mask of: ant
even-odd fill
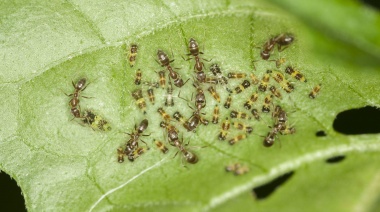
[[[194,70],[196,70],[196,79],[200,82],[205,82],[206,76],[203,70],[204,64],[205,63],[201,62],[201,58],[203,60],[210,61],[199,57],[200,54],[203,54],[203,52],[201,52],[200,53],[198,44],[195,39],[191,38],[190,37],[189,45],[189,49],[190,53],[186,55],[189,56],[193,56],[195,61]],[[193,58],[189,58],[185,60],[189,60]]]
[[[74,93],[70,94],[71,95],[65,94],[68,96],[73,96],[73,98],[69,101],[69,105],[71,108],[71,112],[75,119],[76,118],[83,118],[80,113],[80,104],[79,106],[80,99],[79,101],[80,92],[85,90],[88,85],[86,87],[86,80],[85,78],[81,78],[75,85],[73,81],[72,80],[72,84],[75,90]],[[86,96],[85,98],[87,98]]]
[[[157,55],[158,58],[160,63],[161,63],[161,67],[166,67],[169,72],[169,75],[172,80],[173,78],[174,84],[174,85],[178,87],[182,87],[185,84],[179,74],[175,71],[173,69],[170,65],[174,60],[169,60],[169,59],[166,53],[165,54],[162,50],[158,50]]]
[[[147,145],[143,140],[139,139],[141,135],[142,136],[148,136],[151,134],[141,134],[147,129],[148,125],[148,121],[149,120],[145,119],[141,121],[141,122],[138,127],[135,123],[134,131],[131,133],[127,133],[130,137],[126,144],[125,153],[128,157],[128,159],[132,162],[134,159],[134,149],[135,151],[138,147],[138,141],[140,140],[146,145]]]
[[[279,53],[280,52],[284,50],[284,49],[294,41],[294,37],[292,34],[288,33],[283,33],[279,35],[271,38],[263,45],[262,50],[260,53],[261,58],[264,60],[268,60],[270,56],[270,55],[274,48],[277,43]],[[285,45],[285,48],[281,48],[284,47]]]
[[[198,162],[198,158],[196,154],[185,149],[184,145],[183,144],[183,137],[181,142],[178,137],[178,133],[174,130],[168,130],[168,136],[169,144],[178,148],[179,150],[183,155],[183,156],[188,163],[194,164]],[[178,154],[178,150],[177,152],[174,157]],[[189,143],[185,145],[187,146]]]

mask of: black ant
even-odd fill
[[[203,70],[204,64],[205,63],[201,62],[201,58],[203,60],[209,61],[205,59],[199,57],[200,54],[203,54],[203,52],[201,52],[200,53],[198,44],[195,39],[191,38],[190,37],[189,45],[189,49],[190,53],[186,55],[189,56],[193,56],[195,61],[194,69],[196,70],[196,77],[199,82],[205,82],[206,76]],[[192,58],[189,58],[185,60],[189,60]]]
[[[81,78],[75,85],[73,81],[72,80],[72,84],[75,89],[74,93],[70,94],[71,95],[65,94],[68,96],[73,96],[73,98],[69,101],[69,105],[71,108],[71,112],[75,119],[76,118],[83,118],[80,113],[80,107],[79,102],[80,102],[79,98],[80,92],[85,90],[88,85],[86,87],[86,80],[85,78]],[[87,98],[86,96],[85,98]]]

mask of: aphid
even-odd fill
[[[286,73],[290,75],[294,78],[302,82],[307,82],[306,78],[297,70],[296,70],[292,67],[291,66],[287,66],[285,70]]]
[[[130,66],[131,67],[133,67],[135,63],[137,54],[138,46],[136,44],[132,44],[130,47],[129,54],[128,53],[128,58]]]
[[[294,86],[291,83],[286,80],[282,73],[275,71],[274,70],[271,74],[273,79],[277,82],[279,83],[283,90],[284,90],[288,93],[292,92],[294,90]]]
[[[172,84],[170,79],[169,81],[169,86],[167,88],[167,93],[165,101],[165,106],[170,107],[174,106],[173,90]]]
[[[284,126],[286,127],[279,132],[283,135],[287,135],[296,133],[296,129],[293,127]]]
[[[219,94],[218,94],[213,86],[211,86],[207,89],[213,97],[217,102],[220,102],[220,98]]]
[[[218,82],[218,78],[214,77],[206,77],[204,81],[206,83],[213,84],[217,85],[215,84],[218,84],[219,80]]]
[[[199,54],[203,54],[203,52],[201,52],[200,53],[198,44],[195,39],[191,38],[190,37],[189,45],[189,49],[190,53],[186,55],[191,56],[189,55],[193,56],[195,61],[194,70],[196,70],[196,77],[199,82],[204,82],[206,77],[205,73],[203,71],[204,64],[205,63],[201,62],[201,57],[200,59]],[[188,60],[192,59],[190,58],[186,59]]]
[[[92,129],[97,130],[105,131],[109,131],[112,129],[111,127],[106,120],[105,120],[100,116],[95,114],[91,111],[90,110],[86,110],[84,113],[83,119],[83,123],[88,124]]]
[[[320,84],[316,86],[315,86],[309,94],[309,96],[311,99],[315,99],[319,92],[321,88],[321,84]]]
[[[282,51],[283,50],[289,45],[294,41],[294,36],[292,34],[288,33],[283,33],[281,34],[277,36],[276,36],[275,40],[277,45],[278,45],[278,51]],[[285,48],[281,48],[284,47],[285,47]]]
[[[257,75],[255,75],[252,73],[251,72],[250,76],[252,84],[256,85],[261,81],[255,76]]]
[[[213,113],[212,123],[215,124],[217,124],[219,121],[219,109],[218,105],[215,105]]]
[[[227,116],[226,119],[222,122],[221,129],[221,130],[218,137],[219,140],[225,140],[228,133],[229,133],[228,131],[230,127],[230,122]]]
[[[158,72],[159,76],[159,83],[161,87],[161,88],[165,88],[166,84],[166,78],[165,73],[164,71],[160,71]]]
[[[160,149],[161,152],[165,154],[168,152],[168,149],[162,142],[155,139],[154,138],[154,142],[158,149]]]
[[[232,78],[236,79],[245,78],[246,76],[246,74],[244,73],[230,73],[232,72],[228,73],[227,77],[231,79]]]
[[[267,71],[266,75],[265,73],[261,81],[259,86],[258,87],[259,90],[263,92],[265,92],[267,88],[269,80],[270,80],[270,73],[272,73],[271,70],[267,70]]]
[[[162,50],[158,50],[157,55],[157,56],[162,67],[166,67],[169,72],[169,75],[172,80],[173,78],[174,85],[178,87],[182,87],[184,84],[184,83],[179,74],[175,71],[173,69],[170,65],[174,60],[169,60],[168,56]]]
[[[141,89],[137,89],[132,92],[132,96],[136,101],[136,103],[141,111],[143,111],[143,114],[146,114],[146,103],[142,95],[142,91]]]
[[[117,150],[118,157],[118,161],[119,163],[123,163],[124,161],[125,152],[124,151],[122,147],[119,147]]]
[[[68,96],[73,96],[73,98],[69,101],[69,105],[71,108],[71,112],[75,119],[76,118],[83,118],[80,113],[80,104],[79,106],[80,99],[79,101],[80,92],[85,90],[87,86],[86,85],[86,80],[85,78],[81,78],[75,85],[73,81],[72,80],[72,84],[75,90],[74,93],[70,94],[71,95],[65,94]]]
[[[214,76],[216,76],[219,82],[219,84],[225,85],[228,84],[228,81],[226,77],[222,75],[222,74],[218,65],[216,64],[212,64],[210,67],[210,71],[212,72]]]
[[[245,131],[246,133],[250,133],[254,130],[253,129],[251,126],[247,126],[246,124],[239,122],[233,122],[232,124],[236,129]]]
[[[280,68],[281,65],[286,62],[286,59],[284,58],[280,58],[277,60],[275,60],[276,64],[276,67],[279,68]]]
[[[237,112],[239,111],[232,110],[230,114],[230,117],[233,118],[244,119],[249,120],[252,118],[246,114],[247,113],[241,112]]]
[[[267,95],[264,100],[264,103],[262,107],[262,112],[266,113],[270,112],[270,106],[272,99],[273,96],[271,95]]]
[[[158,88],[159,87],[159,83],[157,82],[153,82],[143,81],[142,83],[145,85],[150,87],[151,88]]]
[[[152,104],[153,106],[155,103],[155,97],[153,88],[149,88],[148,90],[147,88],[147,92],[149,99],[149,100]]]
[[[141,134],[147,129],[148,125],[148,121],[149,120],[145,119],[140,122],[139,126],[138,127],[135,123],[134,130],[132,133],[125,133],[127,134],[131,137],[130,138],[126,143],[125,145],[126,147],[124,151],[128,158],[129,159],[133,158],[134,150],[135,150],[139,147],[138,142],[139,140],[146,144],[143,140],[140,139],[140,136],[148,136],[151,134]]]
[[[233,93],[236,94],[240,93],[246,89],[250,86],[250,82],[247,80],[245,80],[241,83],[243,84],[241,84],[234,89]]]
[[[197,92],[195,98],[195,106],[197,110],[200,110],[206,106],[206,98],[203,90],[198,85],[194,84],[193,85],[197,88]]]
[[[253,104],[257,101],[258,97],[258,93],[257,92],[253,93],[250,97],[249,100],[244,103],[244,108],[247,108],[245,109],[250,110]]]
[[[227,110],[228,109],[230,108],[232,99],[231,94],[229,94],[227,98],[225,104],[224,102],[224,106]]]
[[[280,98],[281,100],[282,96],[281,93],[273,86],[272,85],[269,89],[272,93],[272,94],[278,98]]]
[[[247,137],[246,134],[242,134],[238,135],[228,141],[230,145],[234,145],[235,144],[241,140],[245,139]]]
[[[144,153],[148,150],[147,149],[142,147],[139,147],[135,149],[132,153],[128,155],[128,160],[132,162],[139,157]]]
[[[256,110],[255,108],[251,110],[251,112],[254,118],[259,121],[260,120],[260,116],[257,110],[257,108]]]
[[[174,113],[173,116],[175,119],[183,125],[183,127],[189,131],[190,131],[193,129],[189,128],[189,125],[186,119],[184,119],[184,117],[180,114],[181,113],[177,111],[177,112]]]
[[[139,68],[136,72],[135,79],[134,83],[137,85],[140,85],[141,84],[142,72]]]
[[[228,172],[233,172],[235,176],[236,175],[241,175],[245,174],[249,172],[249,168],[246,166],[242,166],[241,164],[237,163],[233,164],[232,164],[225,167],[225,170]]]
[[[160,114],[164,120],[166,122],[170,122],[171,118],[169,114],[166,113],[164,109],[160,107],[161,108],[157,108],[159,109],[157,110]]]
[[[183,145],[182,141],[179,141],[178,134],[178,132],[174,130],[176,129],[171,129],[169,130],[168,131],[168,138],[169,144],[178,148],[179,150],[183,155],[183,156],[188,163],[194,164],[198,162],[198,158],[196,154],[185,149],[184,145]],[[178,152],[174,155],[176,156]]]

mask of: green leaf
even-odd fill
[[[85,211],[124,210],[137,211],[182,211],[249,209],[268,210],[308,208],[312,210],[344,211],[351,209],[375,210],[379,203],[379,193],[377,163],[380,146],[378,134],[347,136],[334,131],[332,124],[338,112],[367,105],[380,107],[378,65],[379,41],[375,39],[380,32],[375,27],[356,35],[354,29],[364,29],[367,23],[377,23],[379,15],[357,4],[350,2],[348,8],[353,11],[352,17],[342,17],[346,12],[337,0],[330,3],[331,13],[340,14],[338,19],[326,18],[322,7],[313,4],[287,2],[284,10],[262,1],[168,1],[164,2],[146,1],[85,2],[81,1],[22,2],[1,2],[0,37],[0,55],[2,59],[0,77],[3,120],[0,124],[0,169],[11,175],[22,188],[27,210],[34,211]],[[267,69],[276,69],[275,63],[261,60],[259,49],[270,37],[285,32],[292,32],[296,37],[295,42],[282,52],[273,51],[271,58],[287,58],[281,70],[289,63],[300,69],[307,79],[307,84],[294,80],[295,91],[290,94],[283,93],[283,100],[275,99],[274,104],[279,104],[288,112],[289,124],[294,125],[297,131],[294,135],[278,136],[273,147],[267,148],[261,144],[273,121],[269,114],[261,114],[262,121],[251,120],[246,122],[254,127],[254,132],[245,139],[232,146],[217,139],[221,125],[198,126],[196,133],[188,132],[176,124],[189,148],[200,158],[197,164],[186,164],[180,152],[174,159],[177,149],[169,145],[169,153],[165,156],[154,146],[153,138],[165,141],[164,130],[158,127],[162,117],[155,111],[164,104],[165,89],[156,89],[156,105],[147,102],[147,115],[143,115],[136,105],[130,93],[138,87],[134,83],[134,73],[140,67],[144,80],[159,80],[155,72],[164,69],[155,62],[157,49],[161,49],[175,60],[172,64],[185,80],[194,76],[194,60],[184,61],[181,56],[186,57],[188,41],[192,36],[197,40],[205,58],[206,74],[211,63],[218,63],[224,74],[231,72],[255,73],[261,80]],[[90,109],[110,123],[112,130],[107,132],[94,130],[72,117],[68,103],[70,98],[65,95],[73,92],[72,82],[85,77],[89,83],[80,100],[81,110]],[[151,148],[134,162],[118,163],[116,149],[124,144],[135,124],[144,118],[149,119],[148,136],[142,138]],[[265,200],[255,200],[250,192],[254,188],[290,171],[294,171],[293,176]],[[186,101],[177,97],[181,90],[181,98],[190,99],[194,91],[191,78],[182,89],[174,88],[175,108],[164,108],[171,116],[177,109],[187,118],[193,113]],[[225,166],[237,162],[247,165],[251,171],[239,177],[225,171]],[[251,87],[233,98],[232,108],[244,111],[241,106],[256,88]],[[135,67],[130,68],[126,58],[130,43],[138,43],[139,50]],[[229,116],[229,111],[222,106],[228,94],[222,85],[216,88],[222,99],[220,121]],[[208,105],[202,111],[209,120],[216,102],[205,90]],[[339,164],[326,164],[323,160],[338,155],[346,155],[346,159]],[[312,88],[322,82],[320,94],[313,100],[307,97]],[[260,111],[265,94],[261,94],[256,107]],[[327,137],[315,137],[317,130],[326,131]],[[242,81],[230,79],[229,87],[237,86]],[[344,25],[357,17],[361,20],[352,25]],[[232,129],[229,137],[239,134],[238,130]],[[312,16],[317,17],[314,24],[308,24]],[[329,29],[320,33],[322,26]],[[299,21],[305,16],[306,23]],[[320,203],[314,200],[320,196]],[[337,50],[337,54],[328,53]],[[301,17],[294,17],[290,12]]]

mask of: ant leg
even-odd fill
[[[146,142],[141,139],[139,140],[141,141],[146,145],[147,149],[147,150],[151,150],[150,149]]]

